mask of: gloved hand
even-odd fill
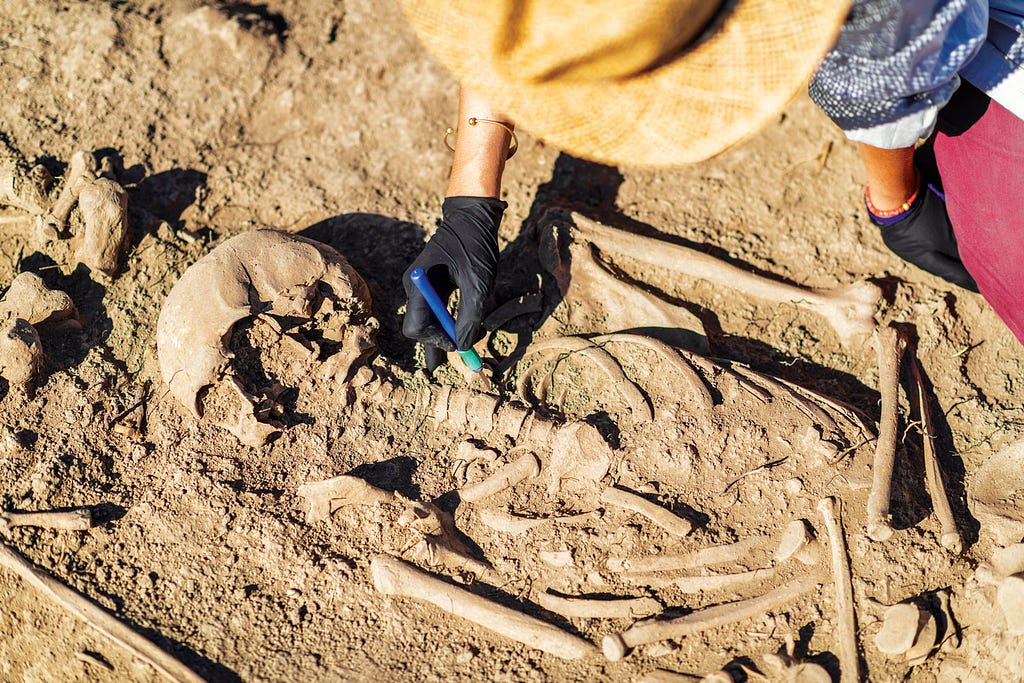
[[[927,180],[922,179],[922,184],[917,197],[908,211],[897,216],[886,218],[877,217],[868,209],[870,220],[880,227],[883,241],[890,250],[908,262],[947,281],[974,292],[978,292],[977,285],[960,260],[956,238],[946,210],[945,199]]]
[[[428,370],[432,371],[444,361],[442,351],[455,351],[456,347],[447,336],[423,297],[412,283],[408,274],[415,268],[423,268],[442,301],[446,301],[457,287],[461,292],[456,325],[457,344],[462,350],[469,349],[480,337],[479,331],[487,301],[493,287],[498,255],[497,230],[507,203],[494,198],[458,196],[446,198],[442,205],[442,220],[437,230],[403,276],[403,283],[407,297],[407,307],[403,325],[403,334],[424,344]]]

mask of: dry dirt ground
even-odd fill
[[[1021,381],[1024,351],[982,299],[906,266],[889,253],[863,213],[855,150],[804,97],[757,137],[713,161],[678,170],[642,171],[597,166],[564,156],[522,133],[520,153],[508,164],[497,304],[527,294],[543,297],[544,309],[514,319],[493,335],[483,355],[495,365],[529,342],[535,329],[585,333],[587,329],[558,329],[557,291],[538,265],[537,244],[548,208],[569,207],[609,225],[690,246],[777,279],[822,288],[870,278],[887,293],[880,319],[913,325],[937,416],[938,448],[966,549],[958,556],[943,548],[925,488],[917,416],[903,398],[893,502],[895,536],[881,544],[865,537],[865,508],[873,444],[847,433],[848,450],[826,449],[805,414],[772,403],[736,402],[737,386],[717,385],[715,410],[702,414],[643,356],[622,361],[656,409],[655,419],[640,423],[584,365],[552,379],[549,412],[592,422],[617,449],[609,478],[673,510],[696,525],[681,539],[582,490],[563,496],[529,483],[498,495],[494,503],[521,514],[590,513],[569,525],[545,526],[512,538],[480,523],[477,509],[449,495],[456,446],[471,437],[505,455],[513,443],[395,411],[354,410],[344,391],[316,385],[287,400],[289,429],[265,446],[249,448],[207,421],[197,421],[168,394],[159,370],[155,334],[160,306],[183,271],[224,239],[259,227],[302,233],[334,245],[367,280],[380,326],[375,367],[414,394],[430,390],[413,346],[401,337],[401,274],[437,220],[449,157],[440,137],[454,117],[456,85],[417,45],[393,1],[280,0],[263,5],[192,0],[83,2],[0,0],[0,135],[27,160],[60,175],[76,149],[111,158],[129,197],[131,243],[120,273],[111,279],[77,264],[66,239],[44,243],[14,208],[1,210],[0,291],[21,271],[38,271],[50,286],[69,293],[81,314],[82,331],[41,332],[46,363],[34,394],[0,383],[0,507],[11,511],[90,507],[97,524],[86,532],[14,527],[5,540],[42,570],[85,594],[211,681],[450,681],[630,681],[654,669],[702,673],[754,663],[792,637],[797,651],[839,676],[836,605],[825,555],[821,588],[757,617],[638,651],[614,664],[599,654],[569,662],[501,638],[428,605],[375,592],[368,571],[373,554],[402,551],[406,541],[389,504],[341,509],[327,520],[308,524],[299,485],[348,473],[414,499],[439,501],[495,573],[471,589],[596,642],[632,620],[563,618],[537,605],[537,591],[649,596],[676,613],[767,591],[794,569],[726,591],[689,594],[664,581],[629,583],[608,569],[607,558],[687,551],[771,533],[793,518],[808,518],[825,537],[815,506],[823,495],[840,497],[854,580],[862,664],[872,680],[1024,680],[1020,640],[1002,634],[997,615],[972,608],[968,581],[994,545],[967,510],[965,488],[987,457],[1024,435]],[[878,369],[871,343],[842,344],[822,319],[793,305],[772,305],[624,257],[614,264],[655,295],[693,311],[708,331],[709,354],[854,405],[872,425],[879,420]],[[0,679],[7,681],[156,681],[161,676],[6,570],[0,570]],[[963,631],[916,668],[884,657],[872,645],[884,606],[915,597],[930,607],[947,587]],[[134,404],[138,384],[147,386],[141,435],[110,423]],[[431,382],[463,388],[464,376],[448,367]],[[499,388],[514,390],[517,367],[508,362]],[[754,569],[767,560],[754,554],[725,569]],[[433,571],[468,581],[466,574],[434,566]]]

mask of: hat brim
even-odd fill
[[[620,80],[526,82],[503,77],[501,67],[494,60],[496,35],[502,23],[499,4],[481,0],[403,0],[406,16],[426,47],[447,67],[458,81],[510,116],[516,124],[550,145],[578,157],[612,165],[665,166],[703,161],[748,138],[787,106],[833,43],[849,10],[850,0],[738,0],[727,12],[709,37],[661,67]]]

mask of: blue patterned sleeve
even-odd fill
[[[810,84],[810,96],[850,139],[885,148],[907,147],[931,133],[939,109],[946,104],[960,83],[958,73],[984,43],[988,21],[988,3],[984,0],[856,0],[832,50],[825,56]]]

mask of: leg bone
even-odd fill
[[[845,540],[841,524],[841,515],[836,499],[828,497],[819,501],[818,508],[827,530],[832,560],[832,568],[835,585],[835,599],[837,611],[840,667],[843,681],[860,681],[860,667],[856,635],[856,619],[852,588],[852,580]]]
[[[882,412],[872,470],[872,485],[867,504],[867,533],[873,541],[886,541],[893,533],[889,511],[893,472],[897,445],[898,401],[900,366],[907,344],[906,337],[898,327],[891,326],[879,330],[876,337],[879,369],[879,388]]]

